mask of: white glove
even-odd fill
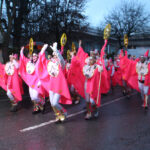
[[[48,44],[44,44],[44,45],[41,50],[41,54],[43,54],[47,48],[48,46]]]
[[[23,53],[24,47],[21,47],[20,54],[22,57],[23,55]]]
[[[57,51],[57,42],[53,43],[53,46],[50,46],[50,47],[54,52]]]

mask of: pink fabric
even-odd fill
[[[100,76],[100,72],[98,72],[98,69],[96,69],[92,78],[88,79],[87,84],[87,90],[86,92],[90,94],[90,95],[94,100],[97,106],[99,107],[101,104],[101,93],[107,93],[109,91],[110,87],[110,85],[108,81],[108,76],[107,71],[105,67],[104,60],[103,58],[105,54],[105,51],[104,53],[107,44],[107,40],[105,40],[105,42],[101,50],[101,56],[99,61],[98,62],[99,65],[101,61],[102,62],[103,68],[103,72],[101,74],[101,81],[98,101],[97,100],[98,93],[99,87]]]
[[[59,66],[59,73],[57,77],[52,77],[48,74],[47,69],[47,65],[50,60],[48,60],[45,58],[45,54],[40,54],[39,56],[38,69],[37,71],[40,78],[42,84],[46,91],[49,93],[50,90],[61,95],[60,102],[60,103],[65,104],[72,104],[72,102],[68,87],[63,71],[60,65]]]
[[[64,46],[61,46],[61,51],[60,52],[62,56],[64,51]]]
[[[15,71],[13,75],[7,75],[5,72],[4,76],[5,82],[8,87],[8,88],[11,92],[15,98],[16,102],[23,100],[22,99],[22,95],[24,92],[23,93],[22,81],[18,74],[18,71],[15,67]]]
[[[119,86],[123,86],[122,77],[121,69],[119,68],[117,68],[116,67],[114,76],[116,84],[121,85]]]
[[[125,60],[122,62],[122,66],[125,66],[126,69],[124,71],[124,77],[127,82],[130,86],[131,87],[136,90],[139,91],[140,91],[138,85],[138,75],[136,71],[136,67],[137,61],[131,60],[127,58],[122,58]],[[145,77],[145,83],[143,83],[147,86],[150,86],[150,65],[149,63],[148,68],[149,72],[148,73]],[[149,89],[149,93],[150,95],[150,91]]]
[[[7,86],[5,80],[5,73],[4,66],[6,66],[0,63],[0,85],[6,92],[7,90]]]
[[[79,47],[77,54],[77,55],[72,58],[69,72],[68,73],[68,79],[71,85],[72,84],[75,88],[76,90],[79,94],[80,95],[84,98],[85,98],[84,90],[85,76],[84,76],[82,71],[83,67],[85,64],[85,60],[88,56],[88,54],[84,52],[84,51],[82,47]]]
[[[39,81],[39,78],[37,72],[38,67],[37,65],[39,60],[36,62],[35,67],[35,72],[34,70],[33,74],[28,74],[26,71],[26,66],[28,61],[31,61],[23,55],[23,52],[20,56],[20,66],[19,71],[22,78],[26,84],[30,87],[34,89],[43,97],[44,97],[46,93],[45,92],[44,88],[42,86],[38,87],[37,85]]]
[[[107,42],[109,41],[105,40],[105,42],[101,50],[100,59],[98,62],[98,64],[101,64],[102,62],[103,68],[102,77],[101,81],[101,85],[102,89],[101,87],[101,93],[105,94],[108,93],[108,92],[110,88],[110,84],[108,80],[108,75],[107,70],[105,66],[104,57],[105,53],[105,49],[107,45]]]
[[[97,100],[99,86],[100,74],[98,71],[98,69],[96,69],[94,73],[93,77],[87,80],[87,88],[86,92],[90,94],[90,97],[94,99],[95,102],[98,107],[101,105],[101,92],[103,88],[101,83],[100,87],[100,91],[98,101]]]
[[[69,75],[68,75],[71,81],[71,82],[74,86],[78,93],[84,98],[85,98],[84,89],[85,77],[82,70],[85,64],[85,60],[88,56],[88,54],[84,52],[83,48],[81,47],[79,47],[77,55],[72,59],[70,69]],[[88,79],[87,84],[87,90],[86,92],[90,94],[90,95],[95,101],[98,106],[100,106],[101,97],[100,99],[101,93],[107,93],[109,90],[110,86],[108,82],[107,81],[107,71],[105,67],[103,57],[105,53],[104,52],[105,48],[107,44],[107,41],[106,41],[101,51],[101,58],[103,65],[104,70],[101,75],[101,81],[100,92],[98,102],[97,104],[98,87],[99,85],[100,74],[97,69],[96,69],[92,78]],[[100,59],[97,63],[99,64],[100,63]]]
[[[149,50],[147,50],[145,54],[143,55],[147,57],[148,57],[149,53]]]

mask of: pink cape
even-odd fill
[[[41,82],[46,91],[49,93],[50,90],[61,95],[60,102],[60,103],[65,104],[72,104],[72,102],[68,87],[63,71],[60,65],[59,66],[59,73],[57,77],[52,77],[48,74],[47,69],[47,65],[49,61],[45,58],[45,54],[40,54],[39,57],[38,68],[37,72],[39,76]]]
[[[0,87],[2,87],[6,92],[7,90],[7,86],[5,80],[5,73],[4,66],[6,66],[0,63]]]
[[[18,72],[18,71],[14,66],[15,70],[13,75],[8,75],[6,74],[4,69],[5,65],[0,64],[0,72],[2,73],[1,76],[2,81],[0,83],[1,87],[6,91],[7,91],[7,86],[8,88],[11,92],[15,98],[16,103],[17,102],[22,101],[22,94],[24,93],[22,85],[22,79],[19,77]]]
[[[140,91],[138,85],[138,75],[136,71],[136,67],[137,61],[131,60],[124,56],[125,57],[121,59],[125,59],[122,61],[122,66],[126,66],[126,69],[124,71],[124,77],[125,79],[132,88],[138,91]],[[149,70],[147,75],[145,76],[145,80],[144,85],[149,86],[150,86],[150,63],[148,66],[148,70]],[[149,93],[150,95],[150,91],[149,89]]]
[[[98,73],[98,69],[96,69],[94,74],[92,78],[88,80],[87,87],[87,91],[94,100],[97,106],[99,107],[101,104],[101,93],[103,93],[103,94],[108,92],[110,88],[110,83],[108,81],[108,75],[107,71],[105,67],[104,59],[103,58],[105,54],[105,48],[107,44],[107,41],[105,41],[105,43],[102,48],[101,50],[101,54],[100,59],[97,63],[99,64],[102,63],[103,67],[103,72],[101,74],[101,79],[100,88],[100,92],[99,89],[100,73],[99,71]],[[98,92],[99,90],[99,94],[98,101],[97,100]]]
[[[64,52],[64,46],[61,46],[61,51],[60,52],[62,56]]]
[[[121,86],[123,86],[122,77],[121,69],[119,68],[117,68],[116,67],[114,76],[115,80],[115,84],[117,84]]]
[[[36,62],[35,66],[35,70],[32,74],[28,74],[26,71],[26,66],[27,64],[30,60],[23,55],[23,52],[21,52],[20,59],[20,64],[19,71],[22,78],[26,84],[30,87],[34,89],[43,97],[45,97],[46,93],[43,87],[42,86],[38,87],[39,78],[36,69],[37,71],[38,67],[37,65],[39,60]]]
[[[76,56],[72,58],[70,68],[68,74],[68,79],[69,83],[73,85],[76,90],[79,94],[80,95],[84,98],[85,98],[84,89],[85,78],[82,71],[83,65],[81,65],[85,63],[86,62],[80,62],[80,60],[82,60],[80,57],[82,57],[83,58],[83,61],[86,61],[85,60],[88,55],[84,52],[82,48],[79,48],[78,52]]]
[[[88,54],[84,52],[85,51],[81,48],[83,47],[79,47],[77,55],[73,58],[71,62],[69,78],[71,79],[71,83],[73,84],[75,88],[82,97],[85,98],[84,90],[85,76],[84,76],[82,71],[83,67],[85,64],[85,60],[88,56]],[[110,86],[107,80],[107,71],[104,65],[104,62],[103,57],[105,53],[104,52],[107,43],[106,41],[101,51],[101,59],[103,66],[104,69],[101,75],[101,81],[100,92],[98,102],[97,104],[98,87],[99,85],[100,74],[97,69],[96,69],[92,78],[88,79],[87,84],[87,90],[86,92],[90,94],[90,95],[95,101],[98,106],[100,106],[101,97],[101,93],[107,93],[109,90]],[[99,61],[98,63],[100,63]]]
[[[86,92],[90,94],[90,96],[95,102],[98,107],[101,105],[101,93],[103,92],[101,92],[103,88],[102,84],[103,82],[102,83],[102,79],[101,77],[101,82],[99,94],[98,101],[97,100],[99,86],[100,74],[98,71],[98,69],[96,69],[94,73],[93,77],[87,80],[87,88]]]
[[[108,93],[108,92],[110,88],[110,82],[108,80],[108,76],[107,69],[106,69],[104,61],[105,49],[108,41],[106,39],[105,42],[101,50],[100,59],[98,62],[98,64],[102,63],[103,67],[103,70],[101,80],[101,93],[104,94]]]

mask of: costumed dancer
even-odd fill
[[[104,53],[103,53],[105,48],[107,44],[107,40],[106,40],[104,45],[101,51],[101,57],[98,61],[95,56],[86,57],[88,58],[86,59],[85,60],[85,64],[83,66],[83,74],[85,77],[84,87],[84,91],[86,103],[87,112],[85,118],[87,120],[91,119],[93,115],[93,117],[98,117],[99,113],[98,110],[99,105],[100,107],[101,102],[101,98],[102,88],[108,89],[107,88],[107,86],[103,87],[99,85],[101,85],[101,81],[106,83],[107,85],[107,79],[102,72],[104,69],[104,61],[103,59]],[[79,43],[79,51],[83,51],[82,47],[81,46],[81,40]]]
[[[17,54],[13,54],[9,56],[9,62],[6,63],[5,66],[2,66],[2,63],[1,66],[4,67],[3,79],[4,82],[3,83],[2,88],[7,91],[7,95],[10,100],[12,106],[10,110],[12,112],[16,112],[18,109],[18,104],[21,100],[22,102],[22,96],[23,92],[22,81],[19,75],[18,74],[19,64],[17,60]]]
[[[40,79],[41,83],[45,89],[49,93],[49,97],[51,105],[55,113],[56,117],[56,122],[64,122],[67,116],[67,111],[58,103],[67,104],[72,104],[72,102],[68,87],[66,79],[63,72],[63,69],[65,69],[65,62],[62,56],[58,50],[57,49],[57,43],[54,43],[53,46],[50,46],[53,51],[53,57],[49,60],[47,60],[44,53],[48,46],[49,45],[45,44],[40,53],[39,58],[40,61],[39,62],[38,68],[39,72],[38,72]]]
[[[148,94],[150,93],[149,89],[150,81],[150,64],[148,64],[147,60],[146,62],[146,58],[145,56],[141,56],[138,62],[135,60],[131,60],[126,57],[124,59],[126,60],[124,60],[122,65],[120,66],[123,68],[122,66],[126,66],[126,70],[124,72],[124,76],[130,86],[131,87],[136,90],[140,92],[141,94],[142,99],[143,101],[143,105],[142,105],[146,110],[148,107],[148,101],[147,103],[148,98]]]
[[[67,58],[68,62],[66,64],[66,72],[65,70],[66,74],[67,81],[70,91],[73,104],[79,104],[80,102],[80,97],[72,82],[72,80],[70,76],[71,72],[71,69],[70,68],[72,64],[71,62],[74,57],[75,57],[76,53],[75,46],[73,42],[72,45],[72,51],[69,51],[68,49],[67,54]]]
[[[125,62],[129,59],[128,58],[127,51],[125,51],[125,56],[123,50],[121,50],[119,58],[120,58],[120,65],[122,80],[122,89],[123,95],[127,95],[129,99],[130,95],[130,93],[131,89],[128,83],[127,70],[128,67],[129,69],[129,64]]]
[[[105,53],[104,51],[107,44],[107,40],[105,40],[105,43],[102,49],[101,50],[101,55],[99,60],[97,60],[95,56],[90,56],[90,58],[86,52],[85,53],[81,45],[81,41],[79,41],[79,48],[77,54],[72,60],[70,69],[71,71],[70,77],[72,81],[72,83],[79,94],[86,100],[87,112],[85,118],[86,120],[91,119],[94,115],[94,117],[98,117],[98,107],[100,106],[101,102],[101,93],[105,94],[109,91],[110,87],[110,85],[108,82],[107,76],[107,71],[105,67],[104,61],[103,57],[104,58]],[[106,35],[109,35],[110,24],[109,26],[108,24],[108,34]]]
[[[115,57],[114,65],[115,69],[115,74],[114,74],[116,82],[116,84],[121,85],[119,86],[123,86],[122,77],[120,66],[120,60],[118,55],[117,57]]]
[[[37,72],[38,66],[37,68],[38,60],[38,54],[37,50],[34,50],[32,54],[28,56],[30,56],[30,58],[25,57],[23,53],[24,51],[24,47],[22,47],[20,54],[20,74],[25,83],[29,86],[29,94],[31,99],[33,103],[33,109],[32,114],[36,114],[40,112],[44,112],[45,97],[45,93],[46,94],[44,89],[41,85]]]
[[[149,71],[148,62],[146,61],[146,57],[142,56],[141,55],[140,60],[141,61],[137,62],[136,67],[136,71],[138,75],[138,85],[141,95],[143,102],[143,106],[146,110],[148,107],[148,101],[147,103],[148,99],[149,85],[146,84],[147,80],[146,82],[146,75],[148,75]]]

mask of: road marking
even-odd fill
[[[20,130],[20,132],[23,132],[21,133],[25,132],[39,128],[44,126],[49,125],[56,122],[55,120],[50,120],[50,121],[42,123],[38,125],[33,126],[25,128]],[[103,107],[110,104],[114,103],[123,99],[127,97],[128,96],[125,96],[118,98],[109,102],[107,102],[101,105],[101,107]],[[68,114],[67,118],[70,118],[81,114],[85,112],[87,110],[83,110],[69,115]],[[132,94],[130,95],[132,96],[138,94],[136,92]]]

